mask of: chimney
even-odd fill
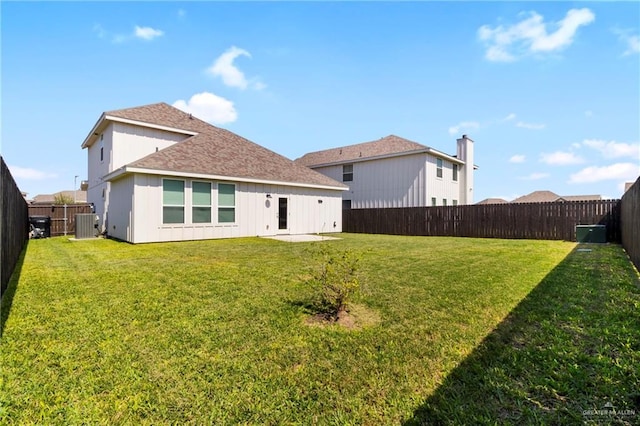
[[[460,160],[465,162],[465,164],[460,166],[459,175],[459,200],[460,204],[473,204],[474,181],[473,177],[474,169],[474,141],[465,134],[463,134],[461,138],[457,139],[457,158]]]

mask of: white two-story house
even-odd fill
[[[88,186],[87,201],[94,204],[101,231],[111,237],[134,243],[310,233],[342,232],[342,193],[347,186],[228,131],[211,125],[165,103],[138,107],[106,112],[101,115],[81,145],[88,151]]]
[[[309,153],[295,161],[311,168],[335,180],[341,181],[350,187],[343,194],[343,208],[378,208],[435,206],[473,204],[474,176],[474,142],[464,134],[457,142],[457,154],[449,155],[429,147],[394,135],[390,135],[379,140]]]

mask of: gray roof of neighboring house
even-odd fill
[[[405,153],[429,151],[449,157],[447,154],[441,153],[429,147],[395,135],[390,135],[378,140],[324,150],[308,153],[294,161],[309,167],[335,163],[347,162],[375,157],[381,157]]]
[[[562,196],[558,195],[551,191],[542,190],[540,191],[535,191],[529,194],[520,197],[513,200],[512,203],[534,203],[543,202],[566,201],[583,201],[600,200],[603,198],[599,195],[578,195]]]
[[[139,107],[106,112],[103,117],[108,116],[195,132],[198,134],[133,162],[124,167],[184,173],[190,173],[291,183],[348,188],[345,185],[265,148],[227,130],[213,126],[165,103],[160,103]]]
[[[476,203],[477,205],[492,204],[503,204],[510,203],[506,200],[501,198],[488,198]]]

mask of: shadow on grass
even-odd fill
[[[549,273],[545,278],[447,378],[404,425],[473,424],[640,424],[640,315],[640,285],[637,274],[620,245],[580,245]]]
[[[24,246],[20,255],[17,261],[6,289],[2,295],[2,298],[0,306],[0,339],[4,334],[5,323],[8,319],[11,309],[13,301],[23,264],[29,241],[27,241]]]

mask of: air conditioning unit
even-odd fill
[[[80,239],[95,238],[97,234],[96,223],[97,225],[97,216],[91,212],[86,214],[75,214],[75,238]]]

